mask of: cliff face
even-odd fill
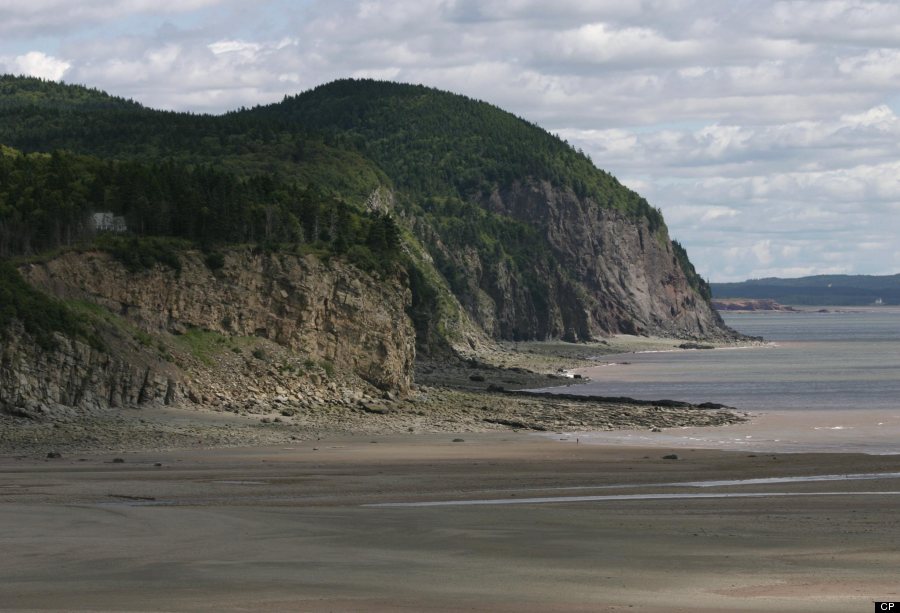
[[[10,413],[38,419],[46,416],[63,417],[110,407],[133,406],[149,402],[171,404],[179,398],[179,375],[173,366],[135,354],[130,355],[131,359],[96,350],[88,345],[59,334],[55,336],[56,348],[49,350],[43,349],[24,333],[20,327],[15,327],[8,331],[7,340],[0,349],[0,408]]]
[[[405,394],[411,385],[415,341],[412,326],[404,311],[409,301],[408,291],[399,279],[374,279],[352,267],[335,260],[326,265],[314,257],[256,254],[247,249],[233,249],[224,253],[224,266],[212,272],[199,252],[184,252],[180,273],[161,266],[133,274],[104,252],[68,253],[44,263],[27,265],[20,270],[29,283],[54,296],[98,305],[115,320],[105,335],[113,346],[106,354],[60,336],[57,350],[43,352],[19,333],[4,347],[0,402],[24,406],[35,402],[88,408],[134,404],[150,401],[237,404],[275,398],[296,402],[353,401],[383,391]],[[198,329],[214,347],[193,354],[186,340]]]
[[[510,189],[495,192],[481,205],[495,213],[508,216],[537,228],[553,255],[535,270],[513,272],[504,259],[490,261],[473,250],[454,256],[468,272],[473,290],[462,300],[469,313],[488,334],[496,338],[564,338],[568,340],[584,340],[614,333],[655,334],[689,338],[721,337],[730,333],[714,310],[691,286],[664,231],[653,231],[646,218],[629,216],[577,196],[572,190],[555,188],[546,182],[516,182]],[[545,289],[537,291],[522,280],[528,278],[542,280]]]

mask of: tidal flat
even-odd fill
[[[15,611],[474,611],[868,611],[873,600],[897,600],[900,527],[896,514],[900,457],[847,454],[764,454],[677,449],[678,460],[662,459],[673,450],[570,444],[512,432],[329,438],[290,446],[83,454],[51,460],[9,456],[0,457],[0,547],[0,609]],[[506,505],[406,507],[372,505],[423,502],[555,497],[560,501]],[[841,480],[784,479],[845,473],[868,474],[867,479]],[[651,498],[572,501],[569,489],[580,497],[626,495]],[[696,489],[682,484],[700,480],[724,482]],[[722,497],[689,497],[693,492]]]

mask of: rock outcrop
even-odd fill
[[[56,297],[100,306],[108,321],[104,335],[112,346],[105,352],[57,334],[57,349],[41,349],[21,331],[13,331],[3,348],[0,405],[40,413],[43,407],[77,407],[85,409],[133,405],[149,402],[189,402],[243,409],[266,401],[290,403],[357,402],[374,395],[405,395],[411,386],[415,346],[414,330],[405,312],[410,294],[401,278],[376,279],[337,259],[325,263],[314,257],[256,253],[248,248],[226,250],[222,266],[211,271],[202,252],[182,252],[180,272],[158,265],[151,270],[132,272],[103,252],[69,252],[45,262],[22,266],[21,273],[32,285]],[[198,331],[211,336],[215,351],[197,354],[185,340]]]
[[[0,350],[0,408],[11,414],[36,419],[47,417],[61,418],[111,407],[133,406],[150,402],[169,404],[177,400],[179,372],[172,365],[136,354],[114,355],[106,351],[100,351],[82,342],[57,334],[54,339],[55,348],[44,349],[29,337],[20,326],[12,326]]]
[[[576,195],[572,190],[553,187],[548,182],[520,181],[507,190],[496,191],[481,205],[494,213],[514,218],[537,229],[549,248],[550,257],[534,270],[513,272],[504,258],[487,259],[473,249],[450,255],[468,273],[469,291],[459,298],[470,315],[491,337],[503,339],[548,339],[585,340],[617,333],[670,336],[689,339],[704,339],[732,335],[719,316],[690,283],[664,228],[651,228],[648,218],[627,215]],[[540,280],[539,284],[527,282],[528,278]],[[533,289],[541,283],[546,290]]]
[[[772,299],[714,299],[711,303],[714,308],[720,311],[784,311],[793,312],[798,310],[792,307],[784,305]]]

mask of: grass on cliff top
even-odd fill
[[[29,285],[22,277],[17,269],[8,261],[0,260],[0,338],[5,338],[14,321],[20,321],[26,331],[43,349],[51,349],[57,346],[53,334],[57,332],[69,337],[85,341],[96,349],[103,350],[104,344],[94,330],[89,318],[83,315],[65,303],[43,293]]]

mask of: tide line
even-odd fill
[[[590,502],[703,499],[741,498],[792,497],[829,496],[893,496],[900,495],[900,491],[883,491],[851,492],[765,492],[743,493],[679,493],[635,494],[547,497],[464,500],[378,503],[360,505],[372,508],[413,508],[459,506],[487,506],[537,504],[553,504]]]

